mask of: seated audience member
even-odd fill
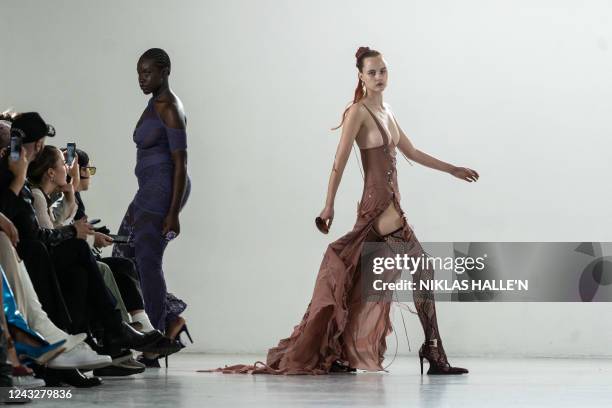
[[[18,244],[19,236],[17,230],[10,220],[0,213],[0,242],[0,265],[6,270],[6,277],[15,293],[15,300],[22,315],[30,326],[48,340],[54,342],[65,340],[64,347],[67,351],[49,362],[43,376],[48,385],[54,385],[58,386],[65,384],[81,387],[86,386],[100,385],[100,378],[87,378],[75,368],[91,369],[108,365],[111,361],[109,356],[95,354],[83,340],[86,334],[69,335],[61,330],[52,322],[42,307],[23,262],[20,262],[14,248]],[[12,119],[15,115],[7,115],[3,114],[0,123],[0,142],[8,141]],[[0,145],[0,160],[8,153],[6,149],[2,150]],[[61,298],[61,293],[56,285],[57,295]],[[63,305],[63,299],[58,299],[58,303]],[[49,293],[53,293],[53,287],[50,287]],[[69,317],[66,313],[66,321],[69,321]]]
[[[19,261],[12,242],[16,238],[9,238],[8,232],[13,237],[17,237],[17,231],[9,220],[0,213],[0,265],[3,269],[14,297],[17,309],[31,328],[42,335],[47,341],[53,343],[66,340],[64,344],[65,352],[56,358],[48,366],[57,369],[70,369],[74,368],[87,369],[99,368],[111,364],[110,356],[98,355],[84,342],[87,334],[83,333],[71,335],[61,330],[48,318],[39,301],[23,263]]]
[[[27,179],[30,184],[33,200],[32,204],[40,227],[50,229],[58,228],[71,223],[77,208],[75,197],[75,185],[79,185],[79,167],[76,160],[69,166],[64,164],[64,158],[60,150],[53,146],[47,145],[42,150],[36,160],[32,161],[28,167]],[[111,270],[105,263],[97,262],[98,268],[107,287],[116,301],[116,308],[121,312],[123,320],[129,322],[130,318],[127,311]],[[86,240],[90,245],[98,244],[98,246],[106,241],[113,242],[110,238],[100,233],[94,232],[87,235]],[[70,181],[55,176],[58,166],[67,166]],[[50,211],[54,200],[58,204],[53,206],[56,211]],[[59,193],[59,199],[51,198],[57,196]]]
[[[54,229],[42,228],[38,223],[32,203],[33,197],[26,179],[28,164],[37,157],[44,145],[45,137],[55,134],[36,112],[16,114],[12,122],[11,133],[21,135],[23,146],[18,160],[12,160],[6,155],[0,159],[0,209],[15,225],[19,233],[17,248],[18,254],[24,261],[33,284],[46,312],[57,325],[70,333],[86,332],[93,317],[105,327],[103,345],[108,354],[115,355],[121,354],[123,349],[131,348],[144,351],[162,335],[158,332],[140,333],[121,320],[120,313],[115,310],[114,303],[103,282],[94,259],[85,240],[86,236],[92,232],[93,227],[85,221],[77,221],[72,225]],[[66,178],[65,167],[61,166],[58,170]],[[59,282],[59,297],[55,292]],[[66,315],[69,320],[62,320],[62,314]]]
[[[74,184],[79,185],[79,164],[75,161],[69,169],[70,177],[70,183],[66,179],[67,165],[60,150],[52,146],[45,146],[40,154],[30,165],[28,171],[28,179],[31,183],[34,207],[39,224],[45,228],[55,228],[54,224],[61,225],[70,215],[76,207],[74,200]],[[142,299],[134,299],[133,287],[123,293],[117,288],[114,275],[107,264],[102,262],[97,262],[98,267],[107,281],[107,286],[114,289],[115,298],[123,303],[123,296],[129,296],[130,313],[137,317],[143,310]],[[94,375],[110,375],[114,376],[135,374],[144,371],[144,365],[131,359],[114,364],[110,368],[94,370]],[[181,346],[161,336],[156,342],[147,346],[147,350],[151,352],[168,354],[179,350]],[[97,246],[106,246],[113,242],[111,238],[99,232],[95,232],[88,237],[93,237],[91,244]],[[64,194],[60,201],[63,202],[61,211],[56,216],[50,209],[52,202],[51,197],[56,191],[60,191]],[[114,268],[123,270],[127,266],[132,266],[129,260],[111,259]],[[152,327],[149,331],[144,328],[144,332],[156,332]],[[117,273],[117,277],[123,277],[122,273]],[[134,302],[141,302],[134,307]]]

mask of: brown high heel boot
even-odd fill
[[[423,374],[423,359],[427,360],[429,364],[428,375],[447,375],[468,373],[467,369],[459,367],[452,367],[448,362],[447,357],[441,342],[437,321],[434,294],[432,290],[420,290],[420,281],[426,281],[433,280],[434,276],[434,270],[427,264],[426,268],[422,267],[413,274],[413,279],[416,285],[413,295],[414,303],[425,334],[425,341],[419,350],[419,356],[421,368],[421,374]],[[408,239],[403,235],[403,231],[396,231],[384,237],[388,244],[402,244],[404,252],[411,256],[420,256],[424,251],[410,228],[408,234]]]

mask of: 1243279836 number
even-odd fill
[[[57,388],[53,389],[47,388],[45,389],[12,389],[8,390],[9,401],[11,399],[31,398],[29,399],[68,399],[72,398],[72,389]]]

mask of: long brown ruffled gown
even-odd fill
[[[386,336],[392,332],[392,325],[389,317],[391,304],[388,297],[380,301],[364,301],[360,263],[362,249],[365,242],[382,242],[402,244],[413,257],[424,252],[408,223],[401,208],[396,169],[396,146],[392,144],[385,130],[371,111],[364,105],[374,120],[383,138],[383,145],[374,148],[360,149],[364,172],[364,187],[356,222],[352,230],[328,246],[320,267],[311,301],[300,323],[294,329],[290,337],[281,340],[276,347],[269,349],[266,363],[257,362],[253,365],[236,365],[203,372],[218,371],[225,373],[310,374],[328,374],[333,365],[373,371],[383,370],[382,364],[386,347]],[[414,292],[414,300],[427,340],[439,338],[432,292]],[[383,237],[374,231],[373,223],[392,202],[403,218],[403,227]],[[419,270],[412,279],[433,279],[433,270]],[[440,352],[444,353],[439,342]]]

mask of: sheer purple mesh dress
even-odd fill
[[[135,171],[138,182],[138,190],[128,208],[120,226],[118,235],[129,235],[133,240],[133,244],[115,244],[113,248],[113,256],[125,257],[134,260],[140,277],[146,312],[155,328],[164,331],[167,325],[185,310],[187,305],[183,301],[167,291],[162,265],[164,252],[169,242],[162,234],[164,220],[170,207],[172,198],[174,166],[171,155],[173,151],[187,148],[185,130],[166,127],[154,107],[155,98],[151,98],[134,131],[133,139],[137,147],[137,160]],[[188,176],[185,192],[182,201],[181,208],[185,205],[190,192],[191,184]]]

